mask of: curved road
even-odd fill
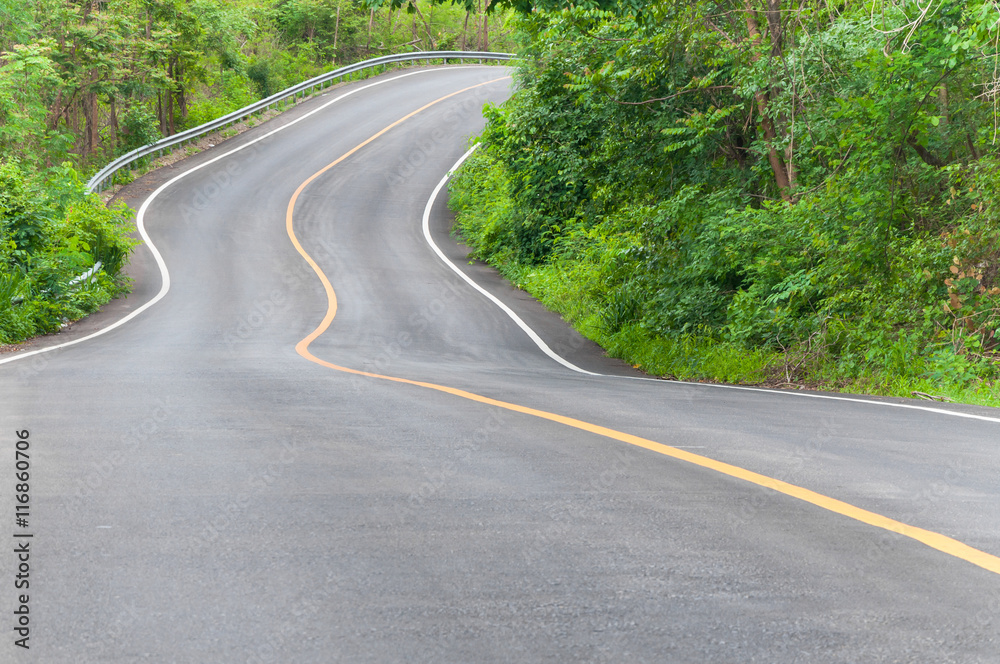
[[[169,271],[169,290],[148,248],[135,256],[136,293],[57,337],[58,343],[80,338],[158,298],[154,305],[110,332],[51,353],[0,356],[0,419],[4,435],[0,509],[9,518],[4,548],[12,551],[30,535],[30,651],[15,647],[17,553],[0,555],[0,600],[8,625],[0,662],[1000,662],[1000,412],[895,400],[871,400],[647,380],[613,360],[478,264],[448,234],[449,216],[440,195],[427,212],[427,235],[460,270],[511,310],[562,363],[547,355],[511,316],[461,278],[429,245],[422,226],[430,195],[482,126],[481,105],[510,95],[506,69],[458,67],[396,73],[333,90],[224,144],[139,180],[126,192]],[[15,431],[30,431],[30,522],[15,526]]]

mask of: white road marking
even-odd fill
[[[429,226],[429,220],[432,208],[439,193],[453,173],[474,152],[478,145],[474,145],[458,160],[439,182],[433,191],[425,207],[422,220],[423,233],[426,241],[441,260],[454,272],[477,291],[486,297],[503,311],[524,331],[540,350],[552,359],[571,370],[583,374],[594,376],[601,376],[599,374],[585,370],[573,364],[553,351],[530,326],[525,323],[519,316],[500,300],[479,285],[448,259],[431,237]]]

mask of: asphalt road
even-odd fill
[[[477,263],[447,234],[450,220],[441,195],[428,213],[428,235],[462,272],[507,306],[564,364],[547,355],[510,315],[467,283],[430,248],[421,226],[430,195],[482,126],[481,105],[510,95],[504,68],[458,67],[389,75],[334,90],[217,147],[139,180],[122,194],[137,208],[147,201],[142,221],[169,271],[169,290],[148,247],[136,253],[134,295],[34,348],[77,340],[155,301],[127,323],[82,343],[34,356],[0,356],[0,511],[9,519],[0,564],[0,602],[6,622],[0,662],[1000,662],[1000,412],[899,400],[871,400],[647,380],[615,361]],[[18,432],[29,432],[30,496],[28,526],[15,525]],[[14,645],[21,593],[28,593],[30,651]],[[29,540],[30,591],[15,589],[20,545]],[[336,311],[321,277],[295,248],[293,236],[335,291]]]

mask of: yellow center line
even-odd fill
[[[503,80],[510,79],[508,75],[465,88],[439,98],[404,116],[371,136],[318,171],[302,182],[292,195],[286,210],[286,231],[292,243],[298,252],[312,268],[323,283],[328,299],[329,304],[327,313],[320,325],[296,346],[296,350],[302,355],[309,345],[328,328],[336,314],[337,308],[337,298],[331,284],[316,262],[304,249],[294,233],[293,222],[294,208],[299,197],[305,188],[319,177],[367,145],[402,123],[425,110],[445,100],[471,90]]]
[[[642,448],[772,490],[868,525],[904,536],[994,573],[1000,574],[1000,557],[984,552],[945,535],[909,525],[805,488],[729,464],[637,436],[569,417],[487,397],[448,386],[363,371],[337,365],[318,358],[309,351],[310,344],[328,329],[337,312],[337,298],[331,283],[317,263],[303,248],[295,234],[293,226],[293,214],[296,201],[304,189],[321,175],[393,128],[435,104],[462,93],[510,77],[503,77],[462,89],[431,102],[412,112],[381,130],[311,176],[296,189],[288,205],[286,216],[286,230],[291,241],[299,253],[313,269],[322,283],[328,298],[328,311],[319,326],[294,347],[299,355],[314,363],[340,372],[416,386],[445,393],[476,402],[547,420]]]

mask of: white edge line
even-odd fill
[[[453,271],[473,288],[491,301],[509,316],[528,336],[542,352],[560,364],[573,371],[583,374],[594,376],[602,375],[579,368],[556,353],[542,340],[540,336],[513,311],[501,301],[483,288],[461,270],[445,255],[432,238],[430,231],[430,214],[438,195],[451,176],[477,148],[478,144],[468,150],[452,167],[439,182],[431,194],[425,207],[422,219],[422,226],[424,238],[439,258]]]
[[[642,378],[642,380],[653,380],[657,382],[698,386],[709,388],[720,388],[799,397],[849,402],[887,407],[915,410],[989,422],[1000,423],[1000,417],[993,417],[912,404],[884,402],[865,399],[804,392],[791,391],[745,386],[710,383],[702,383],[683,381],[669,381],[661,379],[653,379]]]
[[[425,239],[441,260],[465,281],[504,311],[532,340],[545,354],[564,366],[582,374],[616,379],[648,381],[668,385],[683,385],[755,392],[768,394],[846,402],[920,411],[949,416],[996,423],[1000,423],[1000,417],[993,417],[912,404],[903,404],[805,392],[796,392],[744,386],[671,380],[656,378],[621,376],[591,372],[577,367],[551,350],[539,336],[505,304],[480,286],[448,259],[432,239],[429,228],[429,221],[431,210],[440,191],[454,173],[480,145],[476,144],[460,157],[434,189],[425,208],[423,216],[423,231]]]
[[[144,226],[144,216],[153,200],[166,189],[178,181],[199,170],[220,160],[230,156],[276,134],[321,111],[347,97],[367,89],[407,77],[441,70],[437,68],[405,73],[388,79],[380,80],[346,92],[280,127],[242,145],[217,156],[201,164],[192,167],[161,185],[143,202],[136,214],[136,227],[145,245],[149,248],[160,271],[162,285],[160,291],[150,300],[126,316],[95,332],[78,339],[40,349],[16,354],[0,360],[1,365],[21,360],[44,353],[51,352],[88,341],[105,334],[123,325],[141,314],[159,302],[170,291],[170,275],[164,259],[150,238]]]

